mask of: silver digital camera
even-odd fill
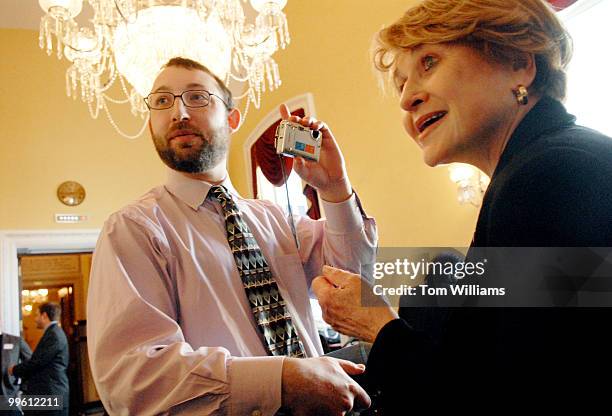
[[[307,128],[298,123],[282,120],[277,128],[275,136],[275,141],[276,153],[291,157],[298,156],[315,161],[319,161],[322,139],[322,134],[320,131]]]

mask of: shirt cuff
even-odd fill
[[[283,362],[285,357],[232,357],[229,366],[230,392],[229,402],[230,416],[256,415],[271,416],[277,412],[281,405],[282,373]]]
[[[364,213],[358,201],[356,194],[354,193],[345,201],[334,203],[321,200],[324,212],[327,219],[327,227],[330,232],[338,234],[347,234],[362,229],[364,225],[363,218]]]

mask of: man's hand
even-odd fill
[[[306,182],[318,190],[319,194],[323,200],[330,202],[341,202],[346,200],[352,195],[352,189],[346,172],[344,160],[340,150],[331,131],[325,123],[308,116],[301,118],[297,116],[291,116],[286,104],[281,104],[280,109],[281,119],[298,123],[304,126],[322,132],[322,140],[320,158],[318,162],[310,161],[296,156],[294,163],[294,169],[299,176]]]
[[[328,415],[337,416],[343,415],[352,409],[361,410],[368,408],[371,402],[369,397],[362,387],[346,374],[355,375],[365,372],[365,366],[348,361],[327,357],[317,357],[304,359],[288,358],[284,359],[282,374],[282,408],[289,410],[293,416],[305,416],[309,415],[324,416]]]
[[[14,365],[13,365],[9,367],[8,370],[8,374],[12,376],[13,376],[13,371]]]
[[[312,284],[312,289],[318,299],[322,309],[324,320],[336,330],[346,335],[352,336],[368,342],[373,342],[381,328],[390,321],[398,318],[397,314],[383,298],[374,295],[369,284],[358,275],[328,266],[323,266],[323,275],[315,278]],[[361,306],[364,299],[366,306]],[[368,285],[362,290],[362,285]]]

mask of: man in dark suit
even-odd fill
[[[32,354],[31,350],[27,344],[21,337],[8,334],[2,332],[0,326],[0,337],[1,373],[0,390],[2,398],[0,402],[5,401],[9,399],[18,397],[19,389],[19,379],[8,373],[8,369],[21,361],[29,360]],[[13,410],[4,410],[2,414],[13,415],[21,415],[22,413],[19,409]]]
[[[69,392],[69,386],[67,374],[67,370],[69,359],[69,353],[66,335],[57,322],[60,316],[61,310],[58,304],[50,302],[41,305],[36,316],[37,328],[46,330],[43,335],[29,361],[14,366],[9,369],[9,374],[23,378],[26,384],[24,391],[27,395],[57,395],[63,397],[63,409],[55,411],[45,410],[40,413],[46,416],[61,415],[68,416]],[[38,414],[31,411],[26,411],[26,414]]]

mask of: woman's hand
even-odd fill
[[[291,116],[286,104],[281,104],[280,109],[281,119],[298,123],[311,129],[320,131],[322,135],[322,143],[321,147],[320,158],[318,162],[307,160],[300,157],[295,157],[294,169],[299,176],[306,182],[317,189],[322,199],[329,202],[341,202],[346,200],[352,195],[352,189],[346,171],[343,156],[335,140],[331,131],[325,123],[314,118],[307,116],[303,118],[296,116]]]
[[[373,342],[381,328],[390,321],[398,318],[397,314],[383,298],[374,295],[369,284],[358,275],[328,266],[324,266],[322,271],[323,275],[315,278],[312,284],[312,288],[318,299],[323,312],[323,319],[336,330],[346,335],[352,336],[368,342]]]

